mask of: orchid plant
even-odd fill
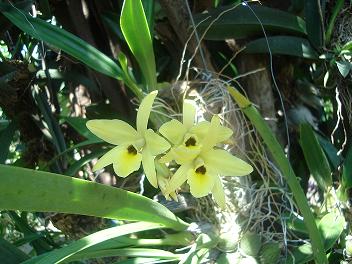
[[[142,163],[146,177],[153,187],[160,189],[168,200],[170,196],[176,200],[176,193],[184,182],[189,183],[191,195],[198,198],[205,196],[211,193],[218,205],[222,208],[226,207],[225,195],[220,176],[245,176],[253,171],[252,166],[218,146],[232,136],[232,130],[220,124],[220,118],[214,114],[210,122],[204,121],[196,123],[196,108],[192,100],[184,100],[182,122],[174,119],[163,124],[159,129],[159,134],[146,126],[148,122],[153,103],[157,95],[157,91],[153,91],[143,99],[137,113],[136,129],[125,122],[120,120],[91,120],[87,122],[88,129],[97,136],[107,142],[117,146],[103,155],[93,167],[94,172],[111,164],[116,174],[121,177],[125,177],[139,169]],[[174,173],[168,168],[175,165],[179,168]]]

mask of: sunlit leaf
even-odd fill
[[[151,91],[156,89],[156,70],[154,53],[153,49],[152,40],[141,0],[125,0],[123,6],[120,21],[120,25],[124,36],[132,52],[139,64],[141,70],[145,79],[148,90]]]
[[[120,189],[96,183],[52,173],[32,170],[16,167],[1,165],[0,168],[1,181],[0,190],[0,209],[9,210],[15,210],[41,212],[57,212],[88,215],[115,219],[159,223],[171,228],[182,229],[188,227],[185,223],[163,206],[147,198],[137,194]]]

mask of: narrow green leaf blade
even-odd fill
[[[319,186],[322,190],[326,190],[330,186],[332,185],[332,181],[331,170],[326,156],[315,135],[313,130],[309,124],[302,124],[300,127],[300,144],[303,151],[306,162],[308,166],[309,170],[313,177],[317,182]]]
[[[227,6],[211,10],[207,13],[199,14],[195,15],[195,21],[197,25],[197,29],[202,34],[206,31],[205,39],[214,40],[222,40],[230,38],[235,38],[237,39],[263,35],[261,24],[262,24],[267,33],[289,34],[291,35],[304,36],[306,35],[305,22],[301,18],[280,10],[257,5],[251,5],[251,10],[246,6],[240,5],[235,6]],[[256,17],[253,12],[257,15],[260,21]]]
[[[248,43],[246,46],[245,52],[250,53],[269,53],[267,42],[269,44],[272,54],[281,55],[287,55],[305,58],[312,59],[317,59],[318,55],[316,51],[312,48],[308,40],[304,38],[289,36],[276,36],[274,37],[270,37],[266,39],[264,38],[257,39]]]
[[[155,60],[152,41],[148,25],[141,0],[125,0],[123,6],[121,15],[120,20],[121,29],[128,44],[133,54],[138,62],[146,82],[147,87],[149,91],[156,90],[156,71]]]
[[[55,250],[37,258],[34,258],[23,263],[25,264],[36,263],[36,264],[59,263],[80,252],[83,250],[100,243],[117,237],[132,233],[148,230],[164,227],[162,225],[154,223],[137,222],[137,223],[126,224],[124,225],[110,228],[94,233],[79,240],[73,242],[67,246],[57,250]]]
[[[291,165],[284,153],[283,149],[274,135],[268,125],[260,114],[250,101],[239,92],[231,87],[227,87],[230,94],[253,125],[257,130],[259,134],[263,139],[266,145],[271,153],[279,168],[282,172],[292,192],[298,207],[304,218],[304,222],[307,228],[313,247],[313,253],[317,263],[329,263],[325,254],[323,242],[315,221],[315,219],[312,213],[309,205],[302,188],[299,183]]]
[[[0,10],[4,16],[8,18],[12,23],[26,33],[32,36],[62,50],[95,70],[116,79],[122,79],[121,69],[113,60],[92,46],[74,35],[58,27],[44,21],[38,18],[34,18],[11,5],[0,3]]]
[[[42,212],[57,212],[87,215],[115,219],[135,221],[142,221],[162,224],[168,227],[181,230],[187,228],[187,224],[180,220],[176,216],[163,206],[143,196],[120,189],[96,183],[70,177],[62,175],[10,166],[0,165],[0,209]]]
[[[84,253],[82,252],[76,255],[69,258],[70,261],[77,260],[96,258],[105,257],[121,256],[132,257],[145,257],[163,259],[168,259],[175,260],[179,259],[180,256],[167,251],[157,249],[143,248],[124,248],[120,249],[114,249],[102,250],[90,252],[86,252]]]

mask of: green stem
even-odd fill
[[[269,127],[255,107],[251,103],[251,102],[235,89],[228,87],[228,90],[233,98],[240,107],[242,111],[247,117],[263,139],[287,182],[292,192],[298,206],[304,218],[304,222],[307,227],[316,263],[323,264],[328,263],[323,244],[322,238],[319,232],[304,192],[300,185],[294,172],[282,148]]]

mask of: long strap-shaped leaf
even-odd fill
[[[257,110],[251,103],[249,100],[236,90],[229,86],[228,90],[243,112],[248,118],[261,136],[276,162],[287,182],[291,190],[299,208],[304,218],[305,225],[307,227],[313,250],[313,252],[316,263],[323,264],[328,263],[325,252],[324,245],[313,216],[304,193],[288,160],[284,154],[283,150],[267,124]]]
[[[110,58],[86,42],[65,30],[53,25],[38,18],[34,18],[27,14],[26,14],[19,9],[11,5],[0,3],[0,10],[4,16],[8,18],[11,22],[23,31],[28,34],[51,45],[60,49],[97,71],[117,79],[123,79],[123,74],[120,67]]]
[[[60,263],[66,259],[80,252],[85,249],[98,244],[107,240],[111,239],[128,234],[142,231],[154,229],[162,227],[162,225],[153,223],[138,222],[115,227],[106,229],[92,234],[81,239],[73,242],[67,246],[57,250],[55,250],[44,255],[24,262],[24,264],[30,264],[34,263],[39,264],[56,263]]]
[[[0,209],[42,212],[57,212],[88,215],[114,219],[149,222],[161,224],[167,227],[179,230],[185,229],[188,225],[177,217],[165,207],[150,199],[137,194],[120,189],[96,183],[52,173],[21,168],[3,165],[0,165]]]
[[[154,54],[152,40],[141,0],[125,0],[123,6],[121,14],[120,21],[121,29],[126,40],[141,69],[149,91],[156,90],[156,70]]]

